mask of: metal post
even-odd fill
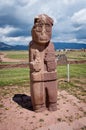
[[[67,73],[68,83],[70,79],[69,67],[69,64],[67,64]]]

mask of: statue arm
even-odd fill
[[[29,64],[30,68],[32,71],[33,72],[39,72],[41,69],[41,64],[40,55],[38,50],[31,47],[30,46],[29,53]]]

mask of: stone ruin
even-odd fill
[[[48,16],[44,14],[40,15],[38,15],[34,20],[34,24],[32,30],[32,40],[29,44],[29,57],[30,75],[30,85],[31,97],[33,108],[33,109],[35,112],[39,112],[43,111],[47,109],[50,111],[54,111],[57,110],[57,81],[56,64],[55,52],[54,47],[52,42],[51,44],[50,38],[51,40],[52,33],[53,19]]]

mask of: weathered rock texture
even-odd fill
[[[57,84],[56,80],[57,78],[56,71],[56,67],[55,52],[53,44],[50,41],[52,33],[53,20],[48,16],[44,14],[37,16],[34,20],[34,25],[32,29],[32,40],[29,45],[29,56],[30,74],[30,80],[31,96],[33,107],[33,109],[37,112],[43,111],[44,110],[48,108],[50,111],[54,111],[57,110]]]

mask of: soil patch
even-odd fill
[[[1,106],[0,117],[0,130],[81,130],[83,127],[83,130],[85,130],[86,126],[86,116],[85,118],[86,110],[86,104],[72,95],[71,95],[67,92],[63,90],[58,92],[58,97],[57,104],[58,110],[53,112],[50,112],[47,110],[43,112],[39,113],[35,113],[32,109],[30,94],[29,95],[26,91],[23,95],[21,92],[19,94],[17,91],[6,95],[6,96],[1,97],[1,103],[0,108]],[[17,86],[13,86],[13,89],[17,89]]]

